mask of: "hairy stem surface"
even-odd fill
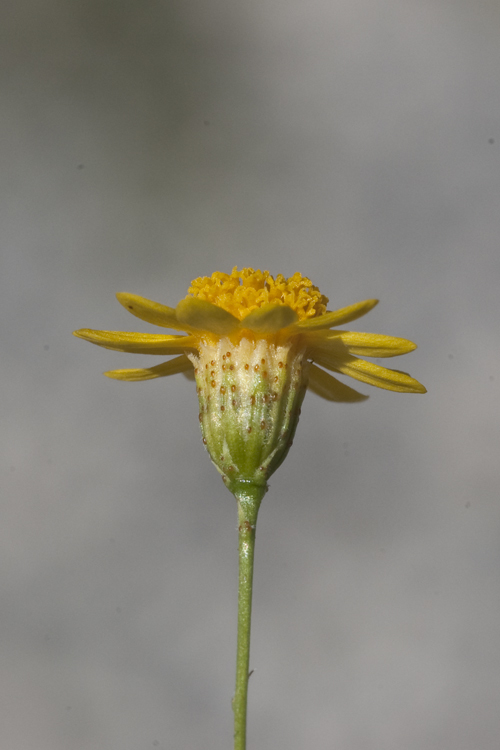
[[[250,639],[252,599],[252,590],[256,523],[261,500],[266,488],[261,486],[245,484],[234,493],[238,502],[239,542],[239,576],[238,599],[238,624],[236,678],[236,687],[233,701],[234,721],[234,750],[246,750],[247,703],[249,671]]]

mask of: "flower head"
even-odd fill
[[[174,309],[129,293],[117,294],[118,301],[138,318],[161,327],[186,332],[182,335],[130,333],[81,329],[74,335],[106,348],[124,352],[176,356],[152,368],[115,370],[104,373],[110,378],[128,381],[146,380],[194,370],[200,406],[200,421],[204,440],[213,461],[231,490],[241,481],[263,486],[286,456],[294,434],[302,401],[307,388],[327,400],[339,402],[358,402],[368,398],[341,382],[327,371],[339,373],[376,387],[403,393],[425,393],[427,389],[406,373],[385,368],[358,357],[388,357],[405,354],[417,347],[409,340],[389,336],[332,329],[350,322],[367,313],[377,304],[377,300],[368,300],[331,312],[327,311],[328,300],[310,280],[297,273],[287,279],[279,274],[275,279],[266,271],[234,268],[231,274],[217,273],[193,280],[187,296]]]

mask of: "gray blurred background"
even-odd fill
[[[500,739],[500,502],[498,365],[500,358],[500,6],[496,0],[294,0],[50,1],[21,0],[0,10],[0,188],[2,367],[2,491],[0,533],[0,703],[2,747],[14,750],[135,750],[151,748],[231,748],[237,577],[237,509],[201,445],[194,385],[181,376],[133,385],[102,378],[103,370],[157,364],[161,359],[108,352],[71,337],[73,328],[158,331],[129,316],[113,297],[126,290],[172,306],[185,295],[191,279],[238,265],[310,276],[330,299],[330,310],[374,296],[382,303],[352,328],[407,337],[420,344],[417,352],[388,364],[409,371],[429,389],[427,396],[406,396],[360,386],[372,398],[360,405],[334,405],[308,394],[292,453],[272,480],[259,517],[251,663],[249,748],[263,750],[497,750]]]

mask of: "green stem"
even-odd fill
[[[236,670],[236,687],[233,701],[234,721],[234,750],[245,750],[246,746],[247,698],[248,688],[252,594],[253,570],[255,539],[255,530],[260,503],[266,490],[266,486],[259,486],[241,482],[234,493],[238,503],[239,539],[239,572],[238,605],[237,661]]]

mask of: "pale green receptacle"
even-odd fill
[[[307,384],[308,362],[304,360],[304,351],[289,344],[277,345],[264,339],[253,341],[243,339],[235,345],[227,338],[222,338],[215,345],[200,343],[198,355],[189,356],[194,365],[200,408],[200,422],[204,442],[216,467],[222,475],[227,488],[234,493],[242,483],[265,487],[268,478],[284,460],[292,442]]]

